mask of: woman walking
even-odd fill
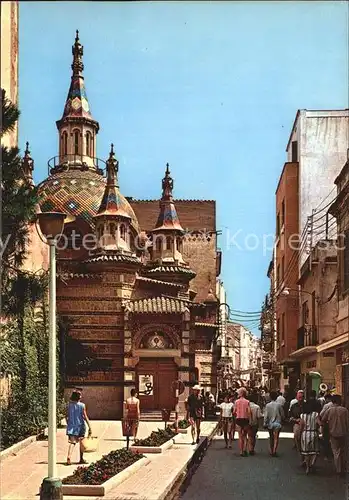
[[[139,425],[140,415],[140,401],[137,397],[136,390],[131,388],[130,398],[126,400],[125,410],[126,408],[126,417],[130,422],[130,426],[131,424],[133,438],[136,439],[137,434]]]
[[[303,413],[300,416],[301,444],[301,455],[303,456],[306,469],[306,474],[309,474],[311,470],[314,466],[319,452],[319,428],[321,424],[318,413],[310,402],[304,405]]]
[[[88,463],[84,460],[81,446],[81,442],[86,433],[86,422],[89,428],[88,436],[91,436],[92,432],[91,426],[87,414],[85,404],[81,402],[81,392],[74,391],[68,404],[67,411],[67,429],[66,433],[68,436],[68,442],[69,442],[67,458],[67,465],[71,465],[71,455],[77,443],[80,443],[80,459],[79,464],[84,464]]]

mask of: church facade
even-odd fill
[[[120,418],[123,412],[123,403],[133,387],[139,392],[142,410],[175,409],[177,383],[181,381],[180,410],[192,384],[198,383],[206,390],[215,392],[217,383],[216,365],[218,352],[216,342],[218,332],[219,304],[215,293],[217,276],[220,272],[221,254],[217,247],[215,201],[185,200],[175,201],[173,195],[174,181],[167,163],[159,190],[160,200],[135,200],[121,194],[118,178],[119,165],[112,144],[107,161],[97,159],[97,136],[100,124],[92,117],[86,93],[83,72],[83,49],[77,33],[74,45],[71,83],[62,117],[57,123],[60,153],[49,162],[50,170],[48,178],[39,185],[41,212],[60,211],[74,216],[75,220],[65,226],[64,234],[57,244],[57,311],[60,321],[62,366],[66,395],[75,387],[82,387],[90,417],[99,419]]]

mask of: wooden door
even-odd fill
[[[176,402],[175,399],[175,393],[172,384],[178,377],[178,373],[177,366],[172,359],[162,358],[145,358],[140,360],[137,366],[137,388],[141,404],[141,410],[158,410],[167,409],[174,410]],[[148,376],[148,380],[152,382],[152,389],[151,394],[143,393],[145,376]]]

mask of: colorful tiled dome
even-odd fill
[[[94,228],[94,218],[98,211],[104,194],[106,183],[106,179],[95,171],[91,170],[82,171],[77,169],[72,169],[55,173],[51,175],[39,185],[40,207],[42,211],[61,211],[81,218]],[[119,196],[118,201],[122,209],[131,219],[131,226],[139,233],[139,225],[135,213],[126,198],[118,191]]]

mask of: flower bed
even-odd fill
[[[63,484],[70,485],[100,485],[122,471],[142,458],[143,458],[143,455],[137,453],[135,454],[125,449],[113,451],[101,459],[87,467],[78,467],[72,475],[63,479]]]
[[[133,445],[130,448],[132,452],[141,453],[161,453],[165,450],[173,446],[174,441],[172,440],[176,437],[177,433],[168,427],[163,430],[153,431],[146,439],[135,440]]]

